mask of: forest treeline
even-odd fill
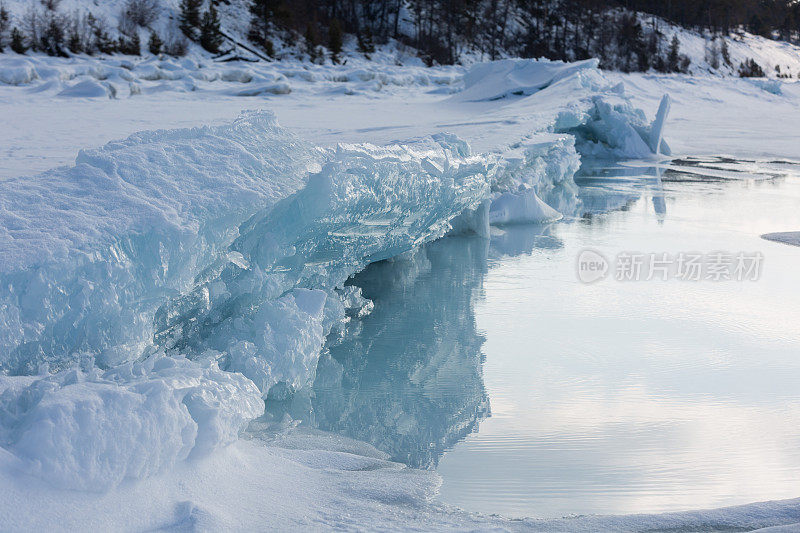
[[[625,71],[683,72],[689,68],[689,58],[682,53],[679,39],[662,28],[664,20],[708,34],[710,44],[709,63],[715,67],[724,63],[746,75],[759,75],[760,67],[756,64],[732,65],[725,41],[713,37],[743,30],[771,38],[796,41],[800,33],[800,2],[794,0],[532,0],[181,0],[173,29],[163,35],[153,28],[164,9],[160,0],[124,0],[115,26],[85,10],[68,13],[59,10],[60,0],[32,0],[28,10],[13,18],[0,0],[0,50],[9,47],[20,54],[29,49],[59,56],[74,53],[114,53],[139,54],[143,49],[153,53],[184,54],[192,40],[214,54],[226,51],[226,38],[218,15],[222,4],[246,2],[250,19],[246,21],[248,45],[274,58],[278,42],[316,62],[329,58],[338,63],[346,34],[355,36],[360,51],[369,57],[375,46],[393,38],[415,49],[428,64],[453,64],[468,54],[488,59],[511,56],[574,60],[598,57],[603,68]],[[142,27],[149,31],[149,39],[142,43],[140,35]]]
[[[659,26],[659,18],[683,27],[707,32],[711,37],[742,30],[767,37],[794,41],[800,33],[800,2],[794,0],[406,0],[253,0],[250,39],[270,51],[272,38],[301,39],[310,47],[327,40],[337,42],[340,31],[356,35],[360,46],[367,51],[373,43],[393,38],[415,47],[428,63],[456,63],[463,53],[476,53],[491,59],[504,55],[570,60],[599,57],[604,68],[626,71],[685,71],[688,67],[688,57],[680,53],[680,43],[665,34]],[[724,42],[712,44],[711,62],[730,62]]]

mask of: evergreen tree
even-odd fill
[[[727,40],[723,38],[722,42],[721,51],[721,55],[724,62],[727,66],[732,67],[732,61],[731,61],[729,49],[727,44]]]
[[[155,55],[159,55],[161,53],[163,46],[163,41],[159,37],[156,32],[151,32],[148,42],[148,50],[151,54]]]
[[[196,38],[197,30],[201,22],[200,9],[202,5],[202,0],[181,0],[180,6],[179,23],[179,27],[186,36],[193,40]]]
[[[10,15],[6,8],[4,3],[0,3],[0,52],[4,51],[5,41],[5,36],[9,26],[10,22]]]
[[[22,32],[16,27],[14,27],[11,32],[11,44],[10,46],[13,51],[19,54],[24,54],[27,49]]]
[[[124,8],[124,15],[128,17],[132,23],[142,28],[146,28],[152,25],[157,19],[161,8],[160,4],[160,0],[126,0]]]
[[[761,66],[754,60],[754,59],[750,58],[741,63],[740,65],[738,73],[740,77],[746,78],[747,77],[762,77],[766,76]]]
[[[258,38],[250,39],[259,42],[267,38],[271,24],[283,30],[287,27],[288,23],[291,18],[292,4],[287,5],[281,0],[252,0],[250,5],[251,21],[250,34]]]
[[[719,45],[714,38],[709,44],[708,40],[706,43],[705,56],[706,61],[712,69],[716,70],[720,68],[720,57],[721,55]]]
[[[65,56],[64,48],[65,40],[65,35],[64,26],[62,20],[54,14],[48,13],[47,21],[44,32],[42,36],[41,45],[42,49],[49,55],[56,56]]]
[[[329,43],[328,47],[331,52],[331,58],[334,63],[340,63],[340,55],[342,51],[343,42],[343,38],[341,25],[337,19],[334,19],[331,23],[329,30]]]
[[[306,51],[308,55],[311,62],[316,63],[319,57],[318,44],[319,40],[315,29],[311,23],[309,23],[306,28],[305,37]]]
[[[265,39],[262,44],[262,46],[268,57],[273,58],[275,57],[275,53],[274,46],[273,42],[269,39]]]
[[[667,58],[667,67],[669,72],[679,72],[681,65],[681,59],[679,51],[680,49],[680,42],[676,33],[672,38]]]
[[[104,54],[113,54],[116,50],[116,43],[109,34],[105,23],[102,19],[98,19],[92,15],[90,13],[87,18],[87,22],[92,31],[92,36],[93,44],[92,49]]]
[[[368,31],[357,34],[357,42],[358,50],[364,55],[366,59],[370,60],[370,54],[374,53],[375,49],[372,39],[372,34]]]
[[[643,29],[635,15],[631,14],[625,14],[619,20],[617,40],[622,62],[618,67],[625,71],[645,71],[649,69],[650,65],[649,61],[650,57],[647,51],[648,45],[644,38]],[[563,50],[561,59],[569,59],[565,55]]]
[[[68,49],[75,54],[84,52],[84,42],[77,23],[72,25],[69,34],[67,44]]]
[[[220,31],[220,20],[216,9],[212,2],[208,11],[204,12],[200,28],[200,43],[203,48],[210,52],[215,53],[219,52],[219,49],[223,42],[223,37]]]
[[[163,47],[163,52],[170,56],[179,57],[187,55],[189,43],[185,36],[182,34],[172,35],[168,41],[166,41]]]
[[[131,36],[130,42],[130,55],[134,55],[138,56],[141,55],[141,41],[140,36],[138,31]]]
[[[123,54],[130,55],[135,55],[137,56],[141,54],[141,41],[138,32],[135,30],[131,36],[120,35],[117,46],[117,51]]]

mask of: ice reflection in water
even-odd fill
[[[487,241],[477,238],[452,238],[438,241],[400,258],[373,264],[353,280],[376,305],[372,314],[354,323],[341,342],[334,345],[320,363],[315,384],[314,413],[317,427],[371,443],[397,460],[418,467],[434,467],[445,450],[477,427],[478,422],[489,414],[489,407],[482,379],[482,337],[476,330],[473,301],[481,286],[486,269]]]
[[[786,162],[739,162],[718,158],[659,165],[621,165],[587,172],[578,179],[583,207],[572,220],[546,227],[521,226],[495,231],[489,245],[477,238],[446,239],[426,246],[416,256],[375,264],[353,280],[376,305],[374,314],[352,324],[347,335],[321,360],[314,395],[306,407],[306,420],[322,428],[367,441],[411,466],[436,467],[443,477],[442,500],[468,509],[517,516],[558,516],[574,513],[631,513],[719,506],[800,496],[800,293],[796,275],[800,254],[796,248],[760,240],[759,234],[800,228],[800,179]],[[622,251],[661,252],[761,251],[766,257],[763,278],[756,283],[660,281],[625,283],[608,280],[584,286],[575,277],[575,257],[588,246],[610,257]]]
[[[581,201],[576,214],[588,215],[605,213],[621,209],[627,209],[644,194],[651,197],[655,213],[659,220],[666,218],[666,206],[662,178],[668,169],[661,165],[640,167],[621,164],[617,165],[609,165],[607,161],[584,163],[575,180],[579,187],[578,197]]]

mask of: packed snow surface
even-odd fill
[[[296,526],[314,529],[337,523],[347,528],[381,518],[392,527],[501,527],[513,529],[627,528],[640,519],[541,523],[478,517],[429,503],[438,485],[435,475],[402,468],[368,451],[292,451],[239,439],[245,427],[263,413],[265,395],[309,387],[326,338],[350,318],[370,311],[370,303],[343,282],[372,262],[399,256],[446,234],[471,232],[488,237],[491,225],[551,221],[580,211],[574,179],[582,154],[594,157],[649,157],[670,150],[662,138],[670,100],[646,100],[651,122],[623,86],[598,70],[592,61],[573,65],[543,61],[510,61],[474,65],[463,80],[464,93],[449,99],[462,85],[462,70],[380,65],[372,68],[204,63],[195,59],[131,61],[0,57],[4,113],[12,105],[30,105],[54,120],[70,118],[45,130],[70,147],[77,137],[96,145],[136,123],[197,123],[199,115],[218,125],[140,132],[100,148],[80,150],[72,165],[56,147],[58,167],[36,174],[22,170],[30,139],[15,137],[32,118],[9,112],[13,126],[2,131],[10,159],[0,180],[0,475],[0,517],[13,529],[27,529],[37,520],[73,527],[189,528],[202,529]],[[341,514],[303,518],[285,497],[289,486],[304,475],[310,488],[306,507],[325,497],[331,510],[344,499]],[[719,514],[720,525],[751,514],[753,525],[785,525],[797,508],[791,503]],[[299,135],[279,126],[271,112],[246,112],[232,123],[222,123],[254,98],[271,103]],[[72,119],[87,112],[129,118],[110,122],[104,131],[76,128]],[[412,90],[416,100],[392,108],[374,94]],[[701,513],[640,522],[683,526],[711,518]],[[226,500],[242,508],[228,511],[210,497],[217,482]],[[342,101],[355,96],[361,113],[352,114]],[[155,506],[140,507],[153,492],[165,495]],[[84,521],[74,513],[89,506],[93,509]],[[48,509],[44,514],[27,512],[27,505]],[[258,505],[266,493],[275,497],[269,505]],[[246,499],[234,488],[247,485]]]
[[[313,434],[269,440],[243,439],[201,461],[185,461],[166,473],[112,489],[102,494],[54,489],[50,484],[3,472],[4,482],[0,498],[0,519],[9,531],[44,529],[52,531],[97,530],[166,531],[279,530],[328,531],[335,528],[347,531],[486,531],[583,532],[721,531],[732,530],[795,531],[800,523],[800,500],[761,503],[728,508],[650,515],[609,516],[585,516],[551,520],[524,519],[511,520],[500,517],[472,514],[433,502],[440,481],[433,472],[402,467],[368,445],[333,436]]]

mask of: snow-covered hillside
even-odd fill
[[[680,53],[690,60],[688,71],[695,75],[738,76],[740,65],[753,59],[764,71],[766,77],[788,77],[797,78],[800,74],[800,47],[786,42],[753,35],[744,31],[737,31],[723,37],[704,31],[686,29],[654,16],[639,14],[638,18],[646,36],[657,31],[661,43],[670,43],[674,35],[680,42]],[[231,0],[217,4],[225,37],[221,52],[227,52],[226,57],[241,57],[249,59],[261,59],[266,57],[264,51],[248,40],[251,16],[248,0]],[[158,0],[155,19],[145,27],[129,27],[127,31],[135,31],[139,36],[145,60],[148,55],[146,44],[151,33],[157,34],[166,43],[182,40],[188,47],[188,57],[194,61],[210,60],[215,54],[208,53],[197,43],[186,40],[179,29],[180,9],[178,0]],[[57,16],[78,18],[90,13],[99,20],[112,38],[118,38],[128,0],[110,0],[102,2],[88,2],[84,0],[61,0],[55,4]],[[422,64],[415,50],[389,38],[389,44],[378,46],[375,52],[369,54],[370,63],[416,65]],[[4,0],[3,4],[11,15],[8,27],[24,28],[29,25],[32,13],[37,13],[40,20],[47,11],[37,0]],[[275,33],[271,38],[277,60],[308,61],[307,47],[302,36],[295,35],[290,42],[285,42],[286,33]],[[345,63],[361,63],[365,56],[358,49],[355,36],[345,34],[343,52],[339,60]],[[458,64],[467,65],[488,59],[487,55],[472,50],[465,45],[456,60]],[[398,26],[411,37],[414,28],[409,19],[412,14],[405,12]],[[332,60],[329,50],[315,61],[330,64]],[[77,61],[95,62],[82,54],[78,54]],[[501,58],[509,53],[501,49],[497,52]],[[141,58],[131,57],[127,61],[138,62]],[[14,55],[6,45],[5,54]],[[29,51],[27,55],[40,55]]]
[[[675,36],[680,40],[680,52],[690,58],[689,73],[697,75],[738,76],[739,65],[751,58],[762,67],[766,76],[772,78],[779,77],[800,78],[800,47],[784,41],[769,39],[742,31],[723,37],[717,37],[673,25],[659,19],[658,24],[660,31],[664,33],[668,42]],[[640,16],[644,25],[651,24],[652,17]],[[726,61],[722,51],[723,43],[727,46],[729,61]]]

